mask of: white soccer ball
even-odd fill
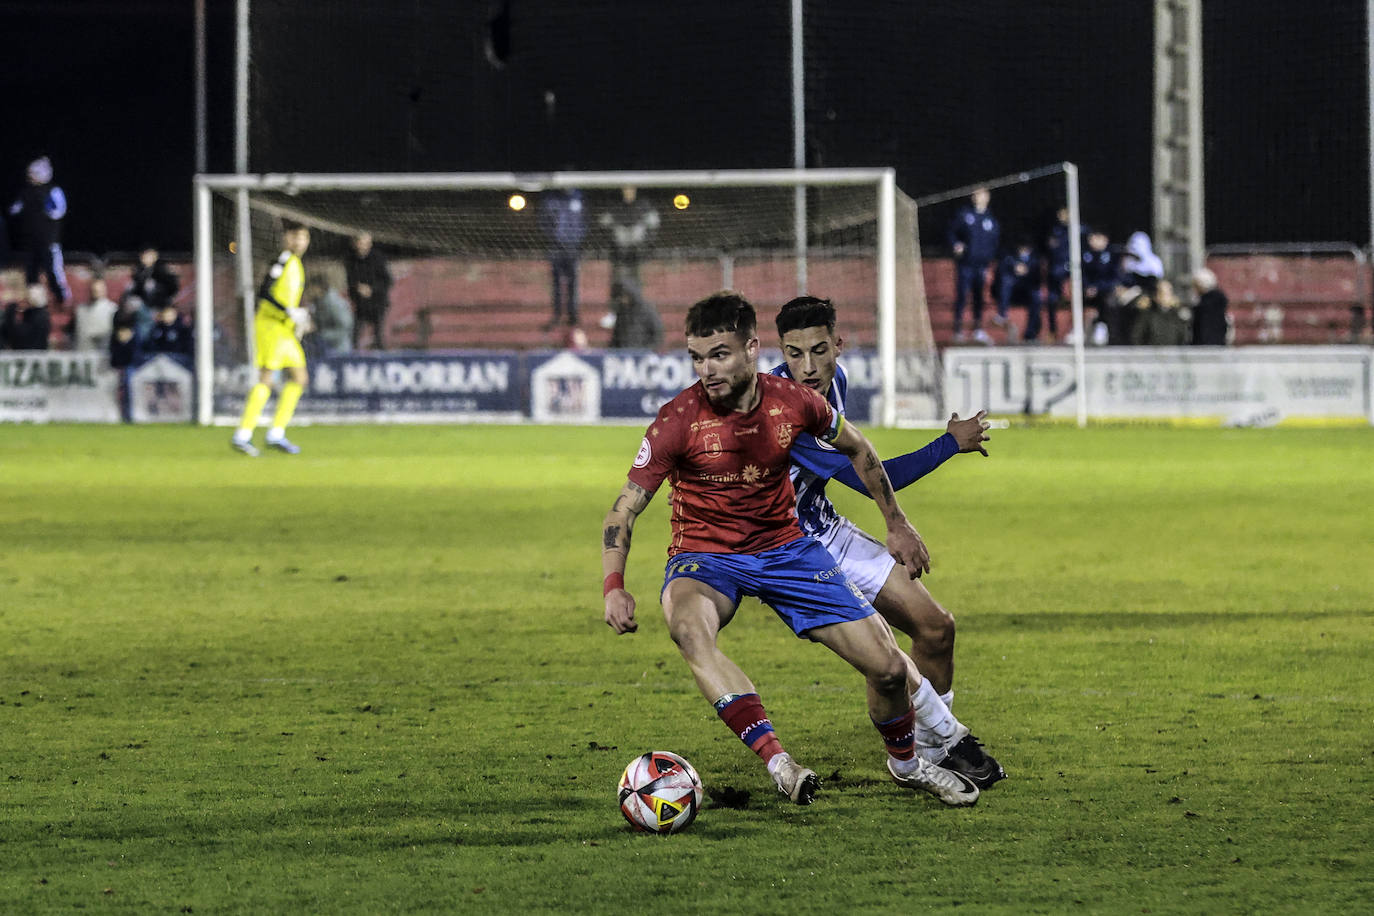
[[[681,756],[666,751],[650,751],[634,759],[626,768],[619,782],[618,793],[621,813],[636,830],[666,835],[682,831],[696,818],[702,799],[702,783],[694,768]]]

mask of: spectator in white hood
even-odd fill
[[[1136,231],[1129,237],[1123,262],[1128,284],[1147,287],[1152,293],[1156,282],[1164,276],[1162,260],[1153,252],[1151,240],[1148,234],[1142,231]]]

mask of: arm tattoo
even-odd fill
[[[626,488],[631,498],[630,504],[627,508],[631,511],[637,514],[646,508],[653,495],[632,481],[627,481]]]
[[[609,550],[616,547],[621,529],[619,525],[612,525],[605,528],[603,535],[603,549]]]

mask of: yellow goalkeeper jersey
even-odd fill
[[[304,292],[304,269],[300,258],[289,251],[283,251],[269,269],[260,289],[257,307],[258,316],[280,321],[294,329],[294,324],[287,310],[299,307]]]

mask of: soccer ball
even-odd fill
[[[701,780],[692,766],[683,758],[671,752],[652,751],[643,754],[629,763],[620,779],[618,793],[621,812],[636,830],[666,835],[680,832],[693,822],[699,810],[703,793]]]

